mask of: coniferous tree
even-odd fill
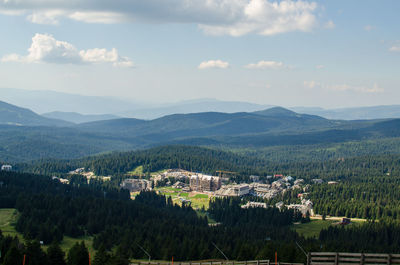
[[[67,265],[85,265],[89,264],[89,254],[87,249],[83,241],[80,243],[75,243],[75,245],[69,250],[68,254]]]
[[[47,250],[47,254],[49,262],[50,265],[66,265],[65,257],[65,253],[61,250],[60,246],[55,242],[53,242],[49,247]]]

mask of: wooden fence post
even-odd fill
[[[311,254],[312,253],[308,252],[307,257],[307,265],[310,265],[311,263]]]
[[[360,265],[364,265],[364,253],[361,253],[360,261]]]
[[[337,251],[335,254],[335,265],[338,265],[339,261],[339,254]]]
[[[387,259],[387,265],[391,265],[392,261],[391,263],[391,254],[388,254]]]

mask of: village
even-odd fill
[[[261,207],[265,208],[274,206],[280,209],[294,209],[300,212],[304,215],[314,216],[313,203],[307,199],[307,190],[310,184],[305,184],[304,179],[296,179],[290,176],[285,176],[277,174],[261,178],[259,176],[251,175],[247,183],[238,183],[232,182],[229,176],[235,172],[219,171],[219,176],[214,176],[178,169],[169,169],[157,174],[152,175],[150,179],[143,179],[131,178],[123,180],[120,186],[130,191],[132,196],[143,190],[154,190],[161,194],[172,197],[173,201],[179,204],[190,204],[194,209],[207,208],[209,200],[215,197],[237,197],[260,198],[259,201],[265,201],[276,197],[290,190],[294,190],[299,191],[298,196],[300,203],[286,205],[281,201],[273,205],[268,205],[264,202],[249,201],[241,207],[243,208],[256,207]]]

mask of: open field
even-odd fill
[[[23,239],[22,235],[15,230],[15,224],[18,218],[18,212],[14,209],[0,209],[0,230],[2,231],[3,235],[9,235],[13,237],[17,236],[18,238]]]
[[[144,174],[143,170],[143,166],[139,166],[134,169],[134,170],[127,172],[127,175],[134,176],[143,176]]]
[[[322,220],[321,218],[316,218],[312,217],[311,222],[302,224],[294,224],[292,227],[295,231],[301,235],[302,235],[307,238],[316,237],[318,237],[321,230],[327,228],[332,225],[337,225],[340,220],[341,222],[342,218],[343,217],[334,217],[326,218],[326,220]],[[354,218],[356,219],[351,219],[351,223],[346,226],[351,226],[359,224],[366,221],[367,220],[361,219],[360,219]]]
[[[343,216],[344,217],[332,216],[326,216],[326,220],[336,221],[340,221],[344,218],[347,218]],[[352,223],[353,222],[358,222],[356,223],[362,222],[366,222],[367,220],[368,219],[356,218],[351,218]],[[322,220],[322,216],[321,215],[318,215],[310,217],[310,219],[315,220]]]
[[[327,228],[332,225],[335,221],[329,220],[311,220],[311,222],[307,223],[299,224],[295,224],[291,227],[299,234],[302,235],[307,238],[316,237],[318,237],[321,230]]]
[[[0,209],[0,229],[4,235],[9,235],[13,237],[16,236],[22,241],[24,241],[22,234],[16,231],[15,226],[18,216],[17,210],[13,209]],[[91,257],[94,257],[95,252],[93,248],[93,237],[88,236],[79,238],[73,238],[66,236],[64,236],[63,240],[60,244],[61,249],[67,254],[68,250],[77,242],[79,243],[83,240],[90,253]],[[47,246],[44,246],[45,251],[47,248]]]
[[[155,190],[164,195],[172,198],[173,202],[179,204],[177,205],[181,205],[181,199],[188,200],[192,201],[191,202],[191,206],[195,209],[202,209],[203,207],[208,210],[209,205],[210,195],[201,193],[193,192],[187,193],[189,192],[184,192],[180,189],[169,187],[162,187],[160,188],[156,188]]]

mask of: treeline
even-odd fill
[[[321,242],[321,251],[349,252],[364,253],[400,253],[400,227],[399,222],[387,221],[382,221],[378,222],[367,222],[361,225],[352,225],[351,227],[331,226],[327,229],[325,229],[320,232],[319,239]]]
[[[349,180],[345,180],[335,184],[311,185],[309,197],[314,202],[314,209],[317,213],[322,214],[338,216],[356,217],[370,219],[400,219],[400,195],[399,191],[400,181],[400,176],[386,176],[366,177],[354,177]]]
[[[64,185],[48,177],[8,172],[0,172],[0,196],[2,207],[16,208],[20,213],[16,226],[17,231],[21,232],[27,240],[40,240],[47,244],[60,241],[64,235],[76,237],[83,235],[94,235],[94,249],[109,251],[116,250],[122,258],[147,258],[139,246],[147,250],[154,259],[170,260],[172,256],[177,260],[193,260],[213,258],[223,258],[214,245],[218,245],[232,259],[247,260],[245,259],[272,257],[275,249],[291,249],[281,260],[292,261],[297,260],[302,255],[291,242],[297,235],[287,227],[292,223],[293,212],[266,211],[255,214],[254,210],[248,210],[252,223],[241,222],[241,225],[233,225],[232,220],[236,218],[233,214],[229,219],[221,220],[221,225],[209,227],[206,217],[199,217],[191,207],[181,207],[173,204],[172,200],[151,192],[143,192],[136,197],[135,201],[131,201],[125,191],[110,191],[98,184],[85,185],[77,181],[71,185]],[[231,201],[230,208],[238,209],[238,201]],[[218,214],[218,207],[214,207],[214,214]],[[267,243],[266,237],[270,238]],[[114,196],[109,196],[109,192]]]
[[[126,261],[130,258],[143,259],[147,257],[142,248],[150,254],[152,259],[169,260],[173,257],[177,260],[194,260],[216,258],[224,258],[215,246],[219,247],[231,260],[273,259],[276,250],[279,254],[279,260],[288,262],[303,261],[305,257],[294,242],[299,242],[308,251],[335,251],[339,249],[345,251],[367,251],[390,252],[400,251],[399,236],[400,227],[398,222],[389,223],[384,221],[345,228],[335,227],[321,232],[319,239],[304,239],[289,227],[301,217],[294,211],[280,211],[274,208],[257,208],[243,209],[239,206],[244,202],[237,198],[215,199],[211,202],[209,213],[219,224],[212,226],[208,225],[207,217],[201,217],[189,206],[179,207],[170,199],[152,192],[141,192],[133,202],[125,191],[113,190],[96,183],[88,185],[76,180],[70,185],[64,185],[49,177],[0,171],[0,200],[2,207],[17,208],[20,213],[16,227],[28,241],[36,242],[40,240],[47,244],[59,242],[63,235],[79,236],[84,234],[94,236],[93,246],[97,251],[96,257],[111,263],[116,258]],[[15,244],[18,251],[13,250],[16,256],[24,253],[24,248]],[[9,249],[2,249],[2,253],[8,253]]]
[[[4,236],[0,230],[0,256],[0,264],[5,265],[14,265],[18,264],[33,265],[85,265],[89,264],[89,259],[91,259],[93,265],[129,265],[129,260],[118,255],[118,253],[114,254],[108,253],[103,249],[98,251],[94,257],[90,257],[88,250],[83,241],[80,243],[75,243],[75,245],[71,247],[66,255],[56,242],[53,243],[44,251],[39,241],[29,240],[23,243],[16,237]]]
[[[107,175],[120,176],[134,169],[138,166],[143,166],[143,171],[147,173],[169,168],[179,168],[211,174],[215,174],[215,170],[225,170],[238,172],[236,182],[248,180],[248,176],[254,174],[264,177],[276,173],[290,175],[308,180],[315,178],[321,178],[327,180],[337,180],[358,177],[382,176],[387,173],[400,177],[400,155],[388,155],[365,156],[346,158],[337,158],[327,161],[298,162],[278,163],[254,156],[239,155],[234,153],[198,147],[184,146],[164,146],[146,150],[120,153],[114,153],[77,160],[65,161],[39,161],[34,163],[17,165],[18,170],[39,174],[46,174],[65,173],[81,166],[93,171],[98,175]]]

